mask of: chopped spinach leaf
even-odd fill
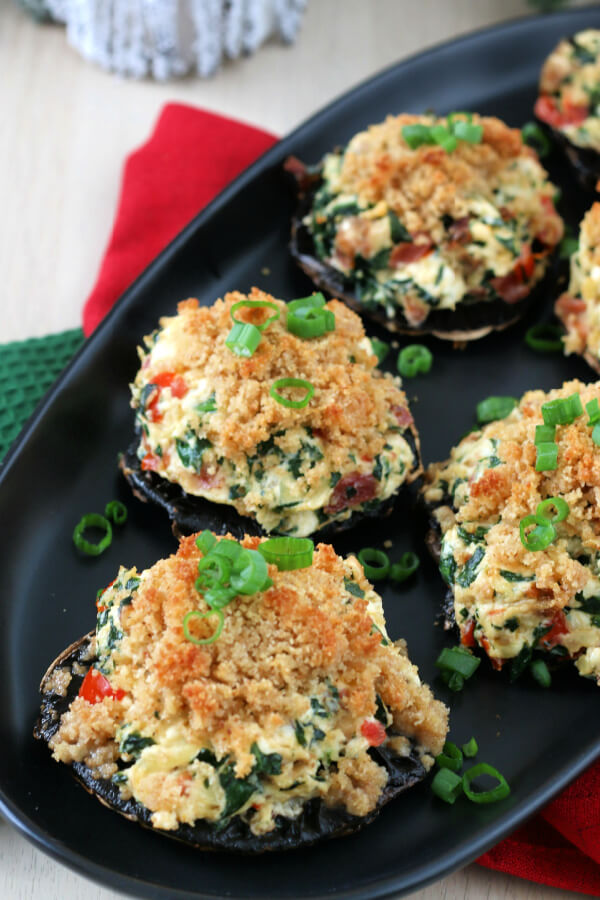
[[[184,440],[176,437],[175,442],[178,455],[183,465],[187,468],[191,468],[197,473],[201,473],[203,455],[206,450],[212,447],[212,443],[207,438],[201,438],[193,431],[190,428],[186,433]]]
[[[406,242],[412,242],[412,237],[410,233],[402,223],[396,213],[390,210],[388,213],[388,217],[390,225],[390,235],[393,243]]]
[[[461,526],[458,526],[457,532],[462,541],[467,544],[474,543],[484,543],[486,535],[489,530],[489,526],[477,526],[474,532],[470,532]]]
[[[197,760],[207,763],[217,769],[219,763],[214,753],[207,748],[203,748],[203,749],[199,751],[196,757]]]
[[[498,572],[504,579],[510,582],[531,582],[535,580],[536,576],[535,575],[526,575],[522,573],[514,572],[507,570],[502,569]]]
[[[381,636],[381,640],[380,642],[382,646],[389,646],[390,642],[384,635],[380,628],[373,622],[370,632],[370,634],[379,633]]]
[[[454,584],[456,576],[457,564],[451,552],[440,558],[439,567],[440,572],[445,582],[449,585]]]
[[[200,413],[205,413],[217,411],[217,407],[215,393],[213,392],[210,397],[206,400],[200,403],[196,406],[196,410]]]
[[[276,753],[267,754],[263,753],[255,742],[251,747],[251,753],[256,757],[256,762],[252,770],[253,774],[277,775],[281,774],[282,758],[280,754]]]
[[[466,588],[470,586],[477,576],[477,569],[485,555],[485,549],[478,545],[473,554],[461,570],[456,577],[456,581],[461,587]]]
[[[138,758],[144,748],[155,744],[154,738],[148,737],[143,737],[137,732],[130,732],[121,738],[119,745],[119,752],[128,754],[136,758]]]
[[[517,617],[512,617],[504,621],[504,628],[505,628],[512,632],[516,631],[519,626],[519,621]]]
[[[242,485],[231,485],[229,492],[229,499],[237,499],[241,497],[244,497],[247,492],[246,488]]]
[[[330,477],[330,487],[334,488],[342,477],[340,472],[331,472]]]
[[[310,704],[311,702],[311,708],[315,715],[325,718],[329,718],[330,713],[321,702],[317,697],[311,697]]]
[[[222,819],[227,819],[245,805],[255,791],[259,788],[259,784],[250,776],[245,779],[237,779],[234,774],[234,769],[233,764],[229,764],[219,772],[219,781],[225,793],[225,806],[222,813]]]
[[[306,738],[304,730],[304,726],[297,719],[294,724],[295,726],[295,734],[297,742],[302,746],[306,746]]]
[[[582,611],[592,615],[600,614],[600,596],[595,596],[584,598],[581,592],[576,595],[575,599],[579,604],[578,608]]]

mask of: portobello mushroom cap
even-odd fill
[[[150,824],[151,811],[132,798],[123,800],[118,786],[109,779],[95,777],[91,769],[80,761],[71,764],[72,773],[85,789],[104,805],[128,819],[156,832],[202,850],[225,851],[246,854],[299,849],[323,840],[342,836],[359,831],[374,820],[384,806],[403,792],[425,778],[428,773],[414,748],[407,756],[394,756],[384,746],[369,749],[369,754],[375,762],[386,769],[389,777],[374,811],[364,817],[350,815],[343,807],[332,808],[325,805],[321,799],[311,799],[296,820],[278,816],[276,829],[264,835],[254,835],[247,824],[235,816],[224,826],[217,826],[201,820],[191,825],[182,824],[174,831],[158,829]],[[95,657],[89,653],[95,636],[91,631],[62,652],[51,665],[42,680],[40,687],[42,695],[41,713],[34,730],[34,737],[48,743],[59,727],[60,718],[76,696],[87,670],[94,665]],[[58,669],[66,669],[72,675],[66,693],[57,693],[53,685],[54,675]]]
[[[523,317],[531,305],[541,302],[551,288],[555,276],[556,254],[552,254],[552,259],[544,276],[523,299],[509,303],[499,297],[493,300],[483,301],[475,296],[467,298],[459,303],[455,309],[431,310],[422,326],[413,326],[406,319],[401,309],[397,306],[394,318],[390,318],[377,303],[365,304],[353,293],[351,280],[345,277],[344,273],[317,257],[313,236],[304,221],[312,206],[313,198],[321,183],[321,179],[297,160],[289,158],[286,165],[296,179],[298,190],[298,205],[292,220],[290,247],[291,255],[316,286],[343,300],[358,313],[395,333],[417,336],[429,335],[458,344],[482,338],[494,331],[501,331],[513,325]]]

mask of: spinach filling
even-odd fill
[[[213,446],[208,439],[199,437],[192,429],[188,429],[185,434],[185,438],[175,438],[176,449],[180,460],[184,467],[193,469],[196,473],[200,473],[202,469],[202,460],[205,451]]]

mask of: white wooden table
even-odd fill
[[[175,100],[197,105],[257,124],[282,135],[334,97],[377,70],[427,46],[465,32],[528,12],[523,0],[312,0],[296,46],[270,45],[251,58],[227,66],[210,82],[192,78],[164,84],[120,80],[84,62],[67,44],[63,28],[52,26],[38,27],[7,0],[0,0],[0,236],[0,268],[3,278],[1,342],[22,339],[78,326],[82,304],[93,284],[113,218],[124,155],[145,140],[164,102]],[[45,856],[0,818],[0,900],[39,900],[108,900],[119,895],[91,884]],[[483,899],[544,900],[567,896],[566,892],[531,884],[473,865],[412,896],[421,900],[479,900]]]

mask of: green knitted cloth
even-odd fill
[[[83,342],[84,336],[81,328],[47,336],[0,345],[0,461],[2,459],[43,396]]]

